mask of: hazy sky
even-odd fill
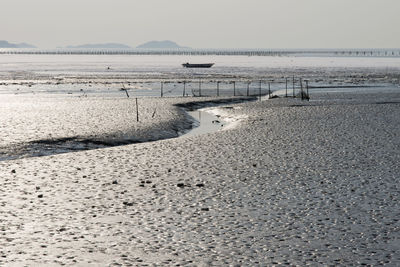
[[[134,47],[149,40],[172,40],[183,46],[189,46],[195,48],[400,48],[400,0],[0,0],[2,12],[0,19],[0,39],[15,43],[27,42],[43,48],[91,43],[117,42],[126,44]]]

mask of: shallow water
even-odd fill
[[[259,95],[260,80],[262,80],[261,89],[263,95],[267,93],[269,82],[272,91],[284,90],[286,78],[289,78],[289,89],[292,85],[291,78],[296,77],[296,91],[300,88],[299,78],[308,79],[313,87],[375,86],[377,90],[382,90],[381,86],[400,86],[400,57],[387,58],[373,57],[317,57],[311,56],[297,57],[257,56],[253,57],[239,56],[159,56],[107,55],[8,55],[0,54],[0,94],[25,94],[34,95],[38,94],[67,95],[73,97],[89,97],[94,96],[126,98],[126,92],[120,89],[127,89],[130,97],[150,96],[161,97],[161,87],[163,87],[163,96],[203,95],[216,95],[218,86],[222,95],[234,95],[234,85],[238,95]],[[209,69],[186,69],[181,66],[181,62],[214,62],[215,66]]]
[[[223,121],[219,116],[214,115],[211,113],[204,110],[197,110],[195,111],[188,111],[188,113],[194,120],[195,118],[195,123],[196,127],[192,129],[180,137],[182,137],[193,136],[203,134],[211,133],[216,132],[220,130],[225,126],[226,126],[227,122]]]

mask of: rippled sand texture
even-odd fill
[[[400,264],[399,237],[400,110],[398,103],[374,103],[375,96],[369,96],[368,103],[346,101],[331,104],[317,101],[310,103],[280,99],[242,104],[229,112],[239,115],[247,115],[247,119],[233,129],[211,134],[44,157],[1,162],[0,227],[0,265],[45,265],[108,266],[182,265],[205,266],[238,265],[249,266],[288,263],[295,265],[339,265],[384,264],[395,266]],[[399,94],[390,96],[392,100],[399,100]]]

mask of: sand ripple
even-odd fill
[[[305,103],[289,100],[276,100],[239,104],[241,108],[229,109],[232,116],[247,115],[237,128],[218,133],[132,145],[1,162],[0,166],[2,183],[0,198],[0,265],[10,266],[17,265],[135,266],[168,265],[203,266],[264,266],[286,264],[301,266],[310,265],[399,265],[399,192],[398,181],[400,170],[399,103],[373,104],[369,95],[362,101],[330,103],[320,101]]]

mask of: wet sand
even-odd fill
[[[189,132],[193,134],[221,129],[222,123],[214,124],[210,120],[208,127],[199,127],[192,129],[198,124],[197,120],[190,115],[190,110],[201,109],[207,107],[214,107],[226,104],[232,104],[255,100],[257,98],[250,97],[232,98],[193,97],[177,98],[138,98],[137,103],[135,98],[122,99],[118,98],[92,97],[87,98],[44,95],[38,97],[6,95],[0,98],[1,127],[0,136],[0,161],[35,156],[40,156],[137,143],[153,141],[177,137]],[[211,114],[204,114],[208,117],[214,116]]]
[[[267,266],[276,264],[305,265],[381,265],[395,266],[400,264],[399,246],[399,201],[400,123],[399,94],[384,95],[376,94],[352,96],[348,95],[325,99],[322,95],[318,101],[302,102],[291,99],[279,99],[231,105],[236,108],[222,109],[225,116],[242,117],[242,121],[233,128],[215,133],[100,149],[0,162],[2,184],[0,198],[0,266],[46,266],[63,265],[86,266],[149,266],[153,265],[218,266]]]

